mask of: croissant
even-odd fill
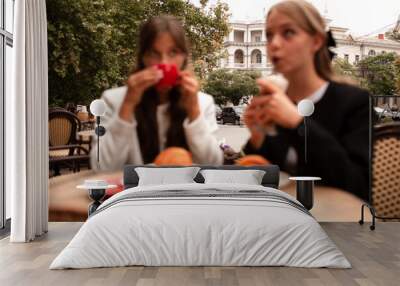
[[[169,147],[158,154],[154,161],[154,164],[159,166],[164,165],[169,165],[186,166],[191,165],[193,164],[192,157],[191,153],[186,150],[186,149],[178,147]]]
[[[269,165],[270,163],[268,160],[263,157],[259,155],[247,155],[235,160],[235,164],[238,165],[245,166],[264,165]]]

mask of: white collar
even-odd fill
[[[327,82],[324,84],[316,91],[311,95],[308,97],[314,104],[321,100],[325,93],[328,87],[329,83],[330,82]]]

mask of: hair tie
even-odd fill
[[[327,46],[330,58],[332,60],[336,54],[336,53],[331,50],[332,47],[336,47],[337,46],[331,30],[329,29],[326,33],[327,37],[326,42],[326,46]]]

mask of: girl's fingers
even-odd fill
[[[185,71],[183,71],[179,73],[178,81],[181,82],[185,79],[189,77],[189,73],[188,75]]]
[[[266,125],[266,124],[271,122],[272,120],[271,116],[267,115],[263,116],[259,119],[260,124],[262,125]]]
[[[197,80],[193,78],[183,77],[180,83],[180,85],[183,92],[190,94],[197,94],[199,87]]]
[[[161,80],[162,76],[162,71],[160,75],[160,71],[155,71],[157,72],[151,72],[144,75],[142,75],[142,77],[138,79],[139,84],[141,84],[144,86],[148,87],[157,83]]]
[[[195,77],[193,72],[189,70],[182,70],[184,71],[180,71],[180,76],[183,77],[189,77],[187,76],[192,77],[194,78]]]
[[[188,71],[184,71],[180,72],[180,74],[179,81],[182,82],[187,81],[191,81],[197,84],[198,84],[198,80],[197,79],[192,72]]]
[[[141,72],[139,72],[130,76],[127,81],[127,84],[133,86],[138,86],[145,85],[150,82],[155,83],[159,81],[162,77],[162,72],[156,69],[148,69]]]
[[[249,111],[248,109],[244,115],[244,118],[250,123],[257,123],[258,119],[258,117],[263,113],[259,111],[261,110],[251,109]]]
[[[272,100],[272,96],[256,96],[255,98],[254,96],[251,102],[251,105],[254,106],[258,106],[267,104]]]
[[[191,88],[184,88],[183,90],[185,94],[192,95],[197,94],[197,89]]]
[[[160,70],[156,69],[152,69],[147,71],[142,75],[144,79],[155,78],[159,80],[163,77],[163,72]]]
[[[245,111],[244,116],[246,118],[252,119],[257,117],[259,113],[256,109],[249,109],[249,108]]]
[[[260,91],[260,94],[270,94],[279,93],[283,91],[277,86],[269,81],[262,79],[257,79],[256,82],[259,87]]]
[[[139,80],[140,83],[144,85],[146,85],[152,83],[157,83],[159,80],[157,76],[147,76],[145,77],[144,77],[140,79]]]
[[[180,83],[183,85],[198,86],[198,81],[194,78],[186,76],[185,76],[180,79]]]
[[[188,71],[184,70],[179,73],[180,77],[184,77],[189,75]]]

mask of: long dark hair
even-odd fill
[[[159,97],[155,88],[151,87],[144,92],[142,99],[136,108],[135,113],[137,124],[137,130],[141,152],[144,163],[152,163],[160,150],[160,145],[158,133],[158,127],[156,115],[157,107],[159,103]],[[139,34],[139,47],[137,57],[137,65],[132,72],[136,72],[145,68],[143,60],[145,53],[149,51],[158,35],[165,32],[169,33],[176,45],[186,56],[186,58],[182,68],[184,69],[187,65],[187,60],[189,56],[189,49],[184,30],[179,20],[172,16],[163,15],[151,18],[142,25]],[[187,115],[186,111],[179,105],[179,100],[181,95],[178,87],[173,87],[169,93],[169,107],[167,111],[169,118],[170,124],[167,135],[166,147],[174,146],[188,148],[183,128],[183,122]]]

